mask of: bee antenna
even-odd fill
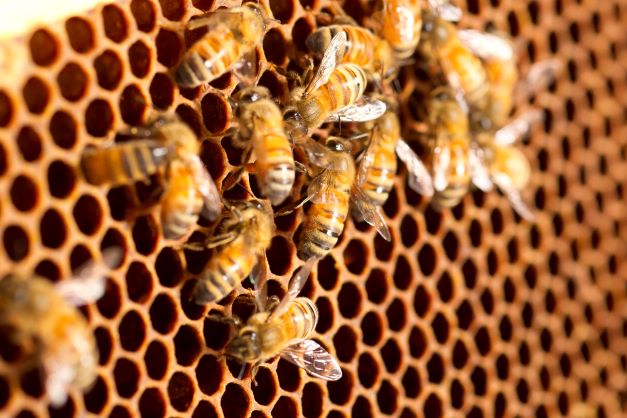
[[[240,371],[238,375],[238,379],[241,380],[243,377],[246,367],[246,363],[242,363],[242,365],[240,369]]]

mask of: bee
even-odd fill
[[[23,276],[12,274],[0,280],[0,324],[12,342],[24,348],[27,365],[32,361],[43,369],[44,377],[44,389],[52,406],[61,406],[66,402],[68,391],[72,388],[83,390],[89,388],[97,376],[98,352],[94,335],[85,318],[76,307],[94,302],[104,294],[106,268],[105,261],[109,266],[118,263],[122,253],[117,249],[107,249],[103,255],[104,262],[81,267],[76,276],[55,283],[38,276]]]
[[[428,63],[437,65],[437,73],[441,73],[445,77],[448,84],[462,91],[465,100],[471,108],[484,106],[488,93],[488,84],[487,75],[481,61],[462,41],[454,24],[446,20],[440,13],[441,8],[436,9],[428,8],[423,10],[423,29],[418,47],[423,56],[427,58]]]
[[[341,31],[334,36],[325,52],[317,71],[305,87],[296,87],[291,94],[291,102],[295,108],[298,115],[292,115],[287,119],[299,118],[298,124],[303,124],[306,129],[316,128],[325,122],[344,120],[357,122],[373,120],[379,117],[385,110],[385,104],[379,100],[375,100],[363,95],[367,83],[366,74],[362,68],[352,63],[335,65],[341,61],[342,56],[341,51],[347,40],[345,32]],[[294,120],[289,122],[294,124]]]
[[[561,67],[560,61],[555,59],[546,60],[533,65],[524,78],[520,79],[514,46],[510,38],[503,34],[486,33],[474,30],[467,29],[458,31],[458,35],[461,40],[474,54],[480,58],[486,73],[488,85],[488,95],[485,103],[470,113],[471,129],[476,132],[494,131],[506,123],[516,102],[520,101],[525,96],[529,96],[552,81]]]
[[[302,368],[313,376],[326,380],[333,381],[341,379],[342,371],[336,359],[317,343],[309,338],[314,331],[318,321],[319,315],[317,307],[309,298],[297,297],[305,282],[314,263],[313,258],[303,266],[291,281],[287,294],[277,303],[269,303],[265,291],[260,287],[259,282],[255,282],[255,292],[258,312],[252,315],[243,326],[237,320],[237,334],[226,346],[226,354],[242,363],[254,362],[252,374],[254,380],[258,366],[265,360],[279,355],[284,359]],[[243,367],[240,379],[243,374]]]
[[[432,196],[434,192],[432,181],[428,170],[419,158],[401,137],[400,121],[394,111],[387,110],[384,115],[375,121],[370,136],[368,147],[360,159],[357,177],[357,184],[363,191],[371,202],[378,206],[382,206],[387,200],[394,183],[397,167],[396,153],[407,167],[409,174],[408,181],[411,188],[423,195]]]
[[[236,285],[248,277],[259,264],[259,259],[269,247],[275,230],[271,209],[259,201],[239,201],[229,206],[231,213],[219,224],[219,233],[204,243],[197,243],[189,244],[185,247],[195,250],[218,247],[217,251],[199,275],[199,279],[193,291],[194,301],[199,304],[205,304],[222,299],[234,289]]]
[[[82,171],[87,181],[93,184],[127,185],[137,181],[143,181],[153,174],[164,171],[167,184],[162,200],[161,209],[161,217],[164,237],[168,239],[178,239],[186,235],[196,223],[204,204],[206,217],[213,221],[221,211],[221,198],[216,186],[198,155],[200,144],[192,130],[184,123],[175,118],[166,117],[158,120],[147,128],[135,128],[130,131],[135,136],[133,140],[108,147],[88,149],[83,152],[81,162]]]
[[[415,51],[420,39],[422,27],[422,7],[419,0],[384,0],[382,10],[374,15],[375,20],[379,22],[379,35],[388,42],[393,51],[394,58],[398,61],[407,63]]]
[[[178,85],[185,88],[193,88],[209,82],[234,69],[244,77],[254,76],[254,57],[249,56],[254,53],[256,46],[263,37],[268,23],[265,12],[260,5],[253,3],[247,3],[242,6],[224,10],[218,10],[207,17],[195,20],[188,25],[188,29],[207,28],[208,32],[190,47],[175,71],[174,78]]]
[[[480,151],[480,158],[487,167],[489,175],[489,181],[495,185],[508,198],[514,209],[522,218],[530,221],[534,219],[534,215],[522,199],[520,192],[525,189],[531,178],[531,166],[525,155],[512,145],[527,133],[532,125],[542,119],[541,111],[530,111],[515,119],[495,132],[492,139],[483,146]]]
[[[295,165],[291,145],[286,135],[283,124],[283,116],[278,106],[270,98],[268,90],[262,87],[247,88],[240,92],[238,104],[234,109],[240,126],[240,133],[233,145],[246,150],[247,155],[246,160],[256,160],[255,166],[262,194],[269,199],[273,206],[283,202],[291,192],[295,177]]]
[[[339,57],[338,64],[345,63],[351,63],[356,65],[363,69],[368,70],[378,77],[385,79],[390,77],[394,73],[395,61],[394,55],[389,43],[375,35],[367,29],[351,24],[332,24],[318,29],[309,35],[306,41],[307,46],[312,53],[319,57],[323,56],[330,45],[332,39],[340,32],[344,32],[346,36],[346,42],[340,43]]]
[[[429,159],[432,174],[435,193],[432,203],[436,208],[453,207],[457,205],[468,191],[472,182],[482,190],[489,189],[490,185],[487,172],[478,153],[479,148],[471,139],[468,123],[468,109],[458,93],[448,86],[440,86],[432,91],[429,101],[429,124],[431,131],[431,143]]]
[[[354,159],[350,152],[351,146],[347,140],[335,137],[329,137],[324,146],[310,139],[303,147],[311,163],[321,169],[320,173],[312,180],[307,189],[307,194],[299,206],[308,201],[313,202],[308,210],[302,228],[297,248],[297,256],[303,260],[318,259],[324,257],[336,244],[343,230],[349,208],[349,203],[353,204],[360,217],[375,228],[386,240],[391,241],[390,232],[381,212],[381,208],[374,205],[368,198],[362,189],[355,185],[356,171]]]

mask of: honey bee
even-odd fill
[[[335,137],[329,137],[324,146],[311,139],[303,146],[311,163],[322,170],[309,184],[306,197],[300,202],[299,206],[308,201],[312,202],[303,224],[297,248],[297,256],[303,260],[318,259],[324,257],[335,245],[344,228],[349,208],[349,201],[353,204],[361,219],[374,226],[384,239],[391,240],[390,232],[381,212],[381,208],[374,205],[368,198],[362,189],[355,184],[356,170],[354,160],[350,152],[351,147],[347,140]]]
[[[245,149],[248,155],[247,160],[256,160],[255,166],[262,194],[269,199],[273,206],[283,202],[291,192],[295,176],[295,165],[291,145],[286,135],[283,124],[283,116],[278,106],[270,98],[268,90],[262,87],[247,88],[240,92],[238,104],[235,109],[240,127],[240,134],[236,139],[234,146]]]
[[[384,79],[389,78],[394,71],[395,63],[393,52],[388,42],[375,35],[367,29],[355,25],[347,24],[336,24],[319,28],[308,36],[306,43],[310,51],[315,55],[319,57],[323,56],[327,50],[333,38],[340,32],[344,32],[346,36],[346,41],[340,44],[338,64],[345,63],[351,63],[370,71],[378,77]]]
[[[465,100],[471,108],[483,106],[487,98],[488,90],[488,84],[487,75],[480,59],[461,40],[455,25],[441,16],[442,7],[436,9],[430,8],[423,10],[423,29],[418,47],[422,54],[428,62],[437,66],[437,73],[441,73],[446,79],[447,83],[462,92]]]
[[[196,29],[205,26],[209,32],[191,46],[182,59],[174,74],[174,78],[178,85],[185,88],[193,88],[212,81],[229,71],[235,70],[245,78],[254,76],[254,66],[255,58],[248,55],[253,54],[256,46],[263,37],[269,21],[266,17],[266,13],[261,6],[256,3],[247,3],[242,6],[224,10],[218,10],[207,17],[195,20],[188,25],[188,29]]]
[[[7,333],[10,341],[24,348],[26,365],[33,362],[42,368],[44,375],[44,388],[50,402],[53,406],[61,406],[66,402],[69,388],[86,389],[95,381],[98,362],[98,352],[94,335],[85,318],[76,307],[94,302],[103,295],[105,288],[105,275],[107,271],[105,262],[82,267],[76,276],[66,279],[55,284],[44,278],[37,276],[30,277],[11,274],[0,280],[0,324]],[[104,261],[110,265],[116,264],[121,258],[121,251],[117,249],[107,249],[103,255]]]
[[[399,119],[395,112],[388,110],[383,116],[376,120],[372,129],[367,149],[360,159],[357,177],[357,185],[362,188],[369,200],[378,206],[382,206],[387,200],[394,183],[394,179],[397,171],[396,153],[408,168],[408,181],[411,188],[423,195],[432,196],[434,192],[432,181],[428,170],[419,158],[401,137],[401,131]]]
[[[231,214],[224,219],[219,226],[219,233],[204,243],[197,243],[189,244],[185,247],[194,250],[201,250],[208,248],[220,247],[202,271],[193,292],[194,301],[199,304],[205,304],[222,299],[234,289],[236,285],[249,276],[258,265],[259,259],[270,245],[274,232],[274,224],[271,209],[259,201],[240,201],[230,205]]]
[[[314,263],[313,259],[305,264],[291,281],[288,292],[280,302],[269,303],[266,294],[259,284],[255,282],[258,312],[252,315],[244,325],[237,323],[237,334],[226,346],[226,354],[242,363],[254,362],[252,374],[254,380],[258,366],[265,360],[277,355],[303,369],[312,375],[321,379],[333,381],[341,378],[342,371],[336,359],[317,343],[309,338],[315,329],[319,316],[317,307],[309,298],[297,297],[305,282]]]
[[[480,149],[471,139],[468,124],[468,117],[467,108],[459,96],[449,86],[440,86],[432,91],[429,101],[429,124],[432,136],[429,159],[432,172],[435,194],[432,203],[436,208],[453,207],[457,205],[468,191],[472,183],[482,190],[489,190],[491,185],[486,169],[478,153]]]
[[[291,103],[295,106],[300,122],[307,128],[315,128],[326,122],[343,120],[348,121],[362,122],[377,119],[385,110],[385,104],[379,100],[375,100],[363,95],[367,83],[366,74],[362,68],[352,63],[348,63],[336,65],[342,58],[341,51],[346,42],[346,33],[342,31],[334,36],[326,50],[316,73],[305,87],[296,87],[291,94]]]
[[[104,184],[123,185],[145,180],[151,175],[164,170],[167,181],[167,186],[162,198],[161,215],[164,236],[168,239],[179,239],[189,232],[196,223],[204,204],[206,217],[211,220],[216,219],[221,210],[221,198],[216,186],[198,155],[200,144],[192,130],[184,123],[174,118],[161,118],[148,128],[135,128],[130,131],[136,137],[131,141],[104,148],[87,149],[83,152],[81,163],[83,174],[88,182],[98,185]]]
[[[380,27],[378,31],[381,37],[387,41],[392,48],[395,59],[401,62],[409,60],[414,53],[419,42],[422,28],[422,7],[419,0],[384,0],[381,12],[375,13],[374,19],[380,22]]]
[[[546,60],[533,65],[524,78],[520,79],[514,46],[512,42],[506,35],[487,33],[474,30],[467,29],[458,31],[458,35],[462,42],[476,55],[481,59],[485,70],[488,84],[488,94],[486,102],[479,108],[471,112],[471,128],[475,131],[494,131],[505,124],[516,102],[521,100],[525,96],[532,94],[552,81],[561,67],[560,61],[555,59]]]
[[[541,112],[534,110],[524,114],[495,132],[493,138],[484,145],[481,150],[481,159],[488,169],[490,181],[507,197],[514,209],[522,218],[530,221],[534,219],[534,215],[522,199],[520,192],[528,185],[531,175],[531,167],[529,161],[521,151],[512,145],[528,132],[531,126],[542,118]]]

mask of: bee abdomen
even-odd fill
[[[305,339],[309,337],[316,327],[318,320],[318,310],[315,304],[310,299],[302,297],[294,299],[288,310],[287,314],[290,318],[293,326],[294,334],[291,338],[298,339]]]
[[[107,149],[97,150],[89,150],[84,153],[81,160],[81,166],[86,180],[90,183],[98,185],[106,183],[115,184],[126,184],[145,179],[156,172],[160,163],[165,159],[165,157],[156,159],[153,152],[157,145],[153,146],[142,144],[127,143],[129,144],[121,144]]]
[[[436,208],[441,209],[446,208],[450,208],[454,207],[459,204],[468,190],[468,185],[462,184],[450,184],[446,189],[435,194],[432,203]]]
[[[162,216],[163,234],[166,239],[179,239],[188,233],[198,221],[198,215],[202,209],[203,203],[202,199],[194,188],[186,193],[174,192],[172,197],[164,196],[164,206],[168,200],[168,208],[162,208]]]
[[[293,164],[285,163],[281,163],[272,166],[266,176],[262,192],[271,202],[274,205],[282,203],[289,195],[292,189],[295,177],[295,170]]]
[[[230,293],[235,287],[239,283],[252,271],[254,256],[247,247],[242,249],[243,245],[230,245],[212,258],[208,265],[203,271],[194,289],[194,301],[199,304],[204,304],[220,300]]]
[[[201,84],[210,82],[219,77],[230,69],[240,56],[240,47],[233,34],[230,30],[219,30],[214,32],[210,32],[192,46],[179,65],[174,76],[176,83],[183,87],[194,88]]]
[[[298,247],[297,256],[303,260],[307,260],[313,257],[324,257],[336,244],[341,233],[342,233],[347,214],[348,206],[344,207],[342,211],[328,209],[319,204],[313,204],[307,215],[307,219],[303,227]]]

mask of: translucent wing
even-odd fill
[[[532,221],[536,218],[529,208],[524,202],[520,193],[513,185],[510,178],[503,174],[498,174],[493,176],[493,181],[499,189],[508,199],[517,213],[524,219],[530,221]]]
[[[373,204],[365,194],[361,188],[357,186],[353,186],[351,193],[352,203],[357,211],[359,216],[364,221],[375,228],[382,237],[387,241],[391,241],[391,236],[389,228],[385,221],[381,208]]]
[[[312,257],[304,264],[292,278],[289,285],[287,293],[268,317],[268,320],[285,312],[289,306],[289,305],[298,295],[307,281],[313,267],[318,260],[318,258]]]
[[[338,122],[342,121],[351,122],[365,122],[377,119],[385,113],[386,109],[386,104],[382,101],[377,99],[373,99],[367,96],[364,96],[353,105],[345,107],[331,114],[324,122]]]
[[[461,20],[462,14],[461,9],[457,7],[450,3],[450,0],[429,0],[429,4],[437,13],[440,18],[447,21],[453,22],[457,22]]]
[[[345,32],[341,31],[336,34],[332,39],[329,44],[320,63],[319,67],[315,75],[306,88],[304,94],[306,95],[312,91],[315,90],[327,82],[329,77],[336,67],[337,63],[341,61],[340,51],[344,50],[344,47],[347,41],[347,37]]]
[[[56,407],[61,406],[66,403],[68,396],[68,390],[76,376],[76,369],[65,361],[60,361],[56,358],[52,357],[44,357],[43,364],[45,372],[45,388],[51,404]]]
[[[489,171],[485,163],[485,159],[483,151],[477,144],[473,143],[471,149],[469,156],[472,179],[472,183],[479,189],[485,192],[492,191],[493,185]]]
[[[377,135],[376,135],[374,130],[372,131],[370,142],[366,150],[361,156],[359,163],[359,168],[356,179],[357,179],[357,184],[361,186],[366,182],[369,170],[374,162],[378,139]]]
[[[222,9],[215,11],[210,14],[191,20],[187,25],[186,29],[191,31],[201,28],[205,28],[209,31],[213,31],[220,26],[227,27],[238,27],[242,22],[242,14],[239,7],[235,7],[230,9]]]
[[[297,144],[304,150],[307,155],[309,161],[313,164],[319,167],[327,167],[331,160],[330,152],[328,148],[314,140],[308,136],[299,140]]]
[[[561,61],[558,59],[548,59],[532,65],[527,74],[524,78],[520,80],[516,87],[515,94],[516,101],[518,101],[525,97],[528,97],[532,94],[547,87],[556,77],[560,72],[563,66]]]
[[[452,89],[453,97],[462,111],[468,115],[469,108],[464,96],[464,90],[462,85],[461,80],[457,72],[453,71],[448,71],[446,74],[447,80]]]
[[[290,362],[302,368],[315,377],[331,381],[339,380],[342,376],[342,371],[336,359],[327,352],[326,350],[313,340],[300,340],[289,346],[281,352],[281,357]]]
[[[335,173],[330,170],[325,170],[312,180],[307,190],[309,200],[315,203],[320,203],[332,205],[336,204],[337,198],[331,187]]]
[[[56,284],[55,289],[58,294],[71,305],[76,306],[80,306],[95,302],[104,294],[106,282],[106,274],[109,273],[110,266],[118,265],[122,258],[124,252],[119,248],[114,247],[104,250],[102,262],[90,262],[80,267],[75,275]]]
[[[515,119],[494,133],[494,144],[502,146],[511,145],[528,133],[533,124],[539,122],[543,119],[542,112],[538,110],[532,110]]]
[[[399,158],[405,165],[408,171],[408,183],[411,189],[424,196],[432,196],[434,193],[434,185],[429,171],[420,159],[404,140],[399,139],[396,145],[396,152]]]
[[[203,214],[210,220],[215,220],[221,212],[222,206],[221,196],[212,178],[200,158],[196,155],[192,155],[186,158],[186,162],[193,172],[197,184],[198,190],[202,196],[205,207]]]
[[[446,189],[448,185],[448,174],[450,167],[451,161],[450,148],[445,144],[441,142],[447,142],[447,140],[437,139],[436,144],[433,150],[433,161],[432,165],[433,177],[433,184],[436,191],[440,192]]]
[[[457,33],[461,41],[475,54],[481,58],[489,60],[489,59],[493,59],[505,61],[513,59],[515,55],[513,45],[506,39],[500,36],[471,29],[466,29],[462,30],[458,30]]]

